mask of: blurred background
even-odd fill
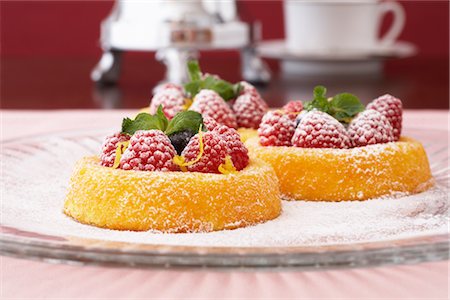
[[[313,86],[320,84],[327,86],[331,94],[345,91],[354,93],[366,103],[380,95],[390,93],[402,99],[406,108],[449,109],[449,1],[396,1],[402,5],[406,16],[405,24],[397,40],[408,43],[380,49],[367,49],[355,51],[327,52],[286,49],[285,1],[231,1],[237,16],[251,31],[246,54],[256,59],[256,70],[268,71],[271,78],[260,78],[258,87],[266,101],[272,106],[280,106],[289,100],[297,99],[310,100]],[[166,67],[155,59],[155,51],[121,51],[120,62],[120,73],[117,80],[94,83],[90,75],[103,53],[100,41],[100,25],[114,9],[115,1],[2,1],[0,2],[1,48],[0,64],[1,69],[0,96],[2,109],[119,108],[139,108],[149,105],[153,88],[165,77]],[[222,78],[234,82],[242,79],[241,47],[225,50],[220,47],[199,53],[200,64],[205,71],[219,74]],[[394,21],[393,14],[386,14],[377,30],[380,36],[388,31]],[[315,24],[308,28],[301,24],[296,27],[288,29],[293,32],[317,29]],[[229,22],[215,12],[211,14],[223,24]],[[140,17],[151,18],[154,12],[141,12]],[[120,20],[121,15],[116,13],[115,18]]]

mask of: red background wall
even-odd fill
[[[109,13],[114,1],[4,1],[0,1],[1,16],[1,56],[71,56],[75,57],[86,56],[98,56],[101,52],[98,45],[99,29],[100,22]],[[449,54],[449,5],[448,1],[400,1],[405,7],[407,14],[407,25],[400,39],[415,43],[420,49],[419,57],[436,58],[446,58]],[[263,35],[265,39],[282,38],[284,34],[282,18],[282,1],[240,1],[239,6],[242,19],[248,21],[261,20],[263,24]],[[386,18],[384,28],[390,20]]]

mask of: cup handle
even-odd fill
[[[380,44],[385,46],[393,44],[398,37],[402,31],[404,27],[406,19],[406,15],[403,6],[397,2],[390,1],[386,2],[379,3],[378,10],[380,21],[386,13],[392,12],[394,16],[393,22],[391,26],[387,32],[380,40]]]

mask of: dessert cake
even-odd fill
[[[325,97],[326,89],[320,85],[314,89],[314,99],[306,103],[304,108],[301,101],[290,102],[280,110],[268,112],[263,118],[258,130],[258,137],[249,138],[246,142],[252,157],[265,160],[273,166],[279,179],[281,192],[286,199],[327,201],[362,200],[397,194],[411,194],[423,191],[434,185],[427,157],[422,145],[414,139],[401,136],[402,124],[402,104],[400,100],[390,95],[385,95],[373,100],[365,109],[356,96],[347,93],[339,94],[331,98]]]
[[[271,166],[257,159],[249,159],[248,152],[235,129],[220,124],[210,117],[205,117],[194,111],[181,111],[174,114],[170,121],[165,116],[161,105],[154,115],[141,113],[133,119],[124,118],[121,132],[107,137],[103,144],[101,156],[86,157],[79,161],[72,176],[64,208],[65,213],[80,222],[110,229],[143,231],[150,230],[165,232],[204,232],[241,227],[266,221],[275,218],[280,214],[281,208],[278,181]]]

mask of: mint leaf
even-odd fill
[[[158,117],[160,122],[163,129],[164,131],[167,127],[169,122],[163,111],[163,109],[162,105],[159,105],[157,110],[156,114]]]
[[[196,81],[201,80],[202,73],[201,72],[199,64],[197,60],[191,60],[187,62],[187,66],[189,74],[191,81]]]
[[[327,90],[324,86],[319,85],[314,88],[313,94],[315,99],[318,98],[326,98],[326,94]]]
[[[189,95],[192,99],[197,94],[203,89],[208,89],[212,90],[216,92],[226,101],[236,98],[240,94],[241,87],[239,83],[233,84],[227,81],[220,79],[218,79],[213,76],[208,76],[202,80],[202,74],[201,70],[197,61],[189,61],[187,66],[188,68],[189,76],[191,81],[186,83],[184,86],[185,90]]]
[[[352,117],[358,113],[364,110],[364,105],[360,101],[358,97],[349,93],[342,93],[333,97],[330,103],[330,107],[329,114],[331,115],[339,121],[347,123],[351,121]]]
[[[326,94],[327,90],[325,87],[321,86],[316,86],[314,89],[313,93],[314,99],[305,103],[305,109],[309,111],[315,109],[325,112],[328,112],[329,108],[329,103],[327,97],[326,99]]]
[[[335,96],[329,101],[326,95],[327,89],[323,86],[315,86],[313,93],[314,99],[305,103],[305,110],[309,111],[315,109],[322,111],[327,113],[339,121],[345,123],[349,123],[356,114],[364,110],[364,105],[360,101],[358,97],[349,93],[342,93]]]
[[[206,86],[204,88],[213,90],[215,91],[226,101],[230,100],[236,97],[235,91],[233,86],[234,85],[226,81],[219,79],[214,79],[214,81],[210,82],[208,86],[204,85]]]
[[[169,136],[175,133],[182,131],[189,130],[194,132],[198,132],[200,125],[203,125],[203,119],[201,114],[197,112],[191,111],[182,111],[175,115],[173,119],[169,122],[166,130],[165,131],[166,135]]]
[[[186,83],[184,86],[184,88],[187,94],[192,98],[197,94],[198,94],[202,87],[202,81],[193,81]]]
[[[166,129],[168,121],[164,115],[162,111],[162,107],[160,106],[157,113],[155,115],[151,115],[147,113],[140,113],[133,119],[128,118],[124,118],[122,122],[122,128],[121,132],[126,134],[133,135],[136,131],[141,130],[148,130],[155,129],[163,131]]]
[[[240,83],[237,83],[233,85],[233,89],[234,93],[236,96],[239,95],[240,95],[241,91],[242,93],[243,87]]]

